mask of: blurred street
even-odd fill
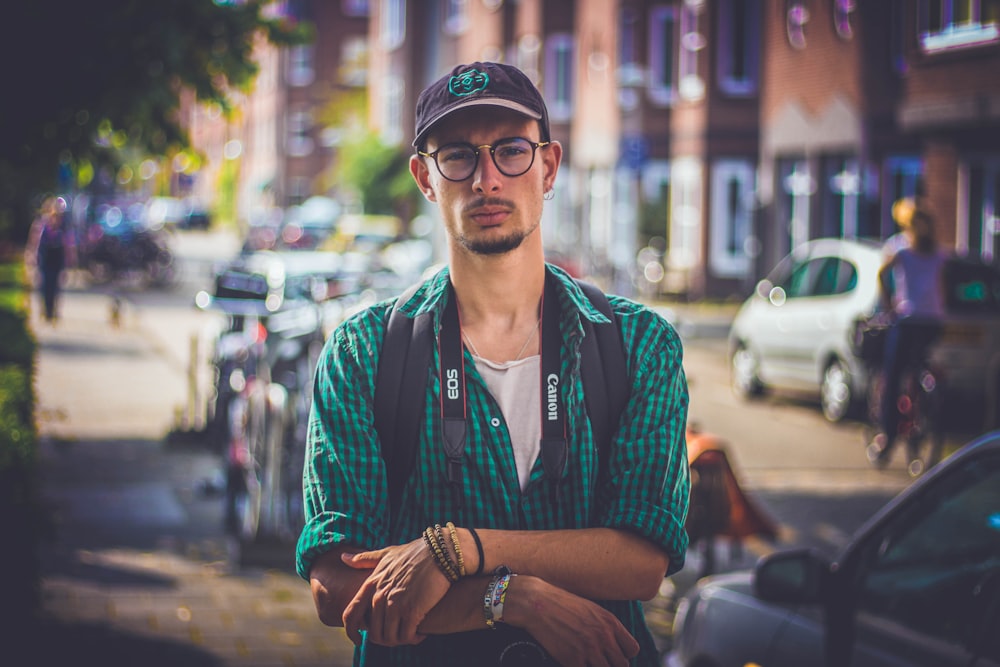
[[[291,544],[262,552],[241,567],[235,564],[223,530],[220,459],[190,433],[200,428],[207,387],[211,346],[221,324],[218,315],[193,308],[193,294],[209,283],[215,263],[237,252],[233,237],[220,233],[182,232],[172,240],[180,264],[181,282],[168,291],[114,292],[73,280],[63,296],[60,321],[53,327],[34,314],[32,324],[39,343],[37,391],[44,495],[54,518],[52,539],[43,546],[43,596],[52,642],[44,643],[39,664],[57,664],[77,655],[103,665],[350,665],[353,648],[341,630],[324,627],[316,618],[308,586],[294,574]],[[883,472],[872,470],[863,457],[857,424],[828,425],[816,408],[782,396],[749,405],[738,402],[728,390],[723,339],[732,308],[692,306],[664,307],[685,338],[685,367],[691,387],[691,421],[722,437],[741,480],[782,526],[778,545],[752,541],[733,551],[726,542],[716,545],[718,567],[723,570],[750,566],[763,553],[790,546],[810,546],[834,552],[862,522],[910,481],[899,465]],[[691,550],[686,568],[663,584],[661,595],[647,604],[648,620],[662,648],[668,646],[675,594],[691,586],[703,572],[701,545]],[[117,320],[110,309],[116,295],[124,304]]]

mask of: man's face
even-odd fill
[[[499,171],[486,148],[481,149],[475,171],[466,179],[459,182],[449,181],[442,176],[431,158],[415,156],[411,159],[411,171],[427,200],[438,203],[449,238],[469,252],[480,255],[494,255],[510,252],[537,231],[542,213],[543,195],[552,187],[561,156],[561,149],[557,143],[536,150],[533,164],[527,172],[519,176],[506,176]],[[481,106],[456,112],[442,121],[428,137],[424,152],[431,153],[448,144],[467,143],[477,147],[509,138],[522,137],[536,143],[540,140],[539,123],[515,112],[495,107]]]

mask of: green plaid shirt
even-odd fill
[[[689,482],[685,436],[688,396],[679,337],[670,324],[646,307],[621,297],[608,297],[621,323],[633,389],[611,446],[601,488],[595,488],[598,460],[592,429],[586,414],[579,350],[584,333],[580,318],[608,322],[564,272],[548,267],[559,279],[562,341],[560,386],[566,412],[570,457],[554,503],[552,481],[545,476],[540,458],[534,465],[526,491],[520,490],[508,429],[498,405],[489,392],[468,351],[465,355],[468,413],[462,511],[458,512],[446,477],[439,409],[438,353],[435,345],[428,373],[427,396],[414,469],[404,487],[400,513],[390,522],[386,475],[373,422],[373,398],[379,354],[392,301],[379,303],[342,323],[328,339],[317,370],[304,469],[305,526],[297,544],[297,572],[306,580],[315,557],[344,541],[367,550],[418,539],[427,526],[452,520],[458,525],[509,530],[536,530],[599,527],[623,528],[640,534],[664,548],[670,559],[670,574],[682,568],[688,543],[684,525],[688,504]],[[657,665],[657,653],[639,602],[600,602],[615,614],[643,646],[635,665]],[[410,316],[432,311],[437,334],[447,297],[448,273],[446,268],[425,283],[401,310]],[[393,665],[437,664],[412,655],[411,646],[393,650]],[[360,653],[354,662],[365,663]]]

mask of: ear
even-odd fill
[[[430,178],[430,174],[425,160],[420,155],[411,155],[409,165],[411,174],[422,193],[427,200],[431,202],[436,202],[436,196]]]
[[[543,181],[544,187],[544,191],[549,191],[554,187],[554,183],[562,158],[562,145],[557,141],[552,141],[549,146],[538,149],[542,156],[544,171]]]

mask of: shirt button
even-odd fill
[[[490,422],[493,427],[499,427],[501,423],[499,418],[495,417],[493,417]]]

